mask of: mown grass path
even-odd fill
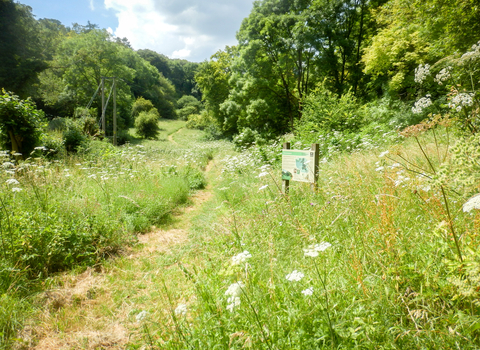
[[[165,290],[173,283],[176,290],[182,290],[181,283],[182,277],[168,275],[178,273],[178,269],[170,269],[177,264],[179,258],[177,248],[189,240],[189,229],[194,219],[213,195],[211,180],[217,177],[216,159],[212,159],[206,166],[205,173],[208,184],[206,188],[198,191],[191,196],[189,205],[175,210],[171,222],[160,228],[152,227],[151,231],[138,237],[139,244],[127,249],[120,255],[95,268],[90,268],[80,273],[70,273],[58,277],[56,286],[39,296],[39,303],[46,304],[39,320],[32,322],[32,326],[25,329],[22,335],[23,340],[30,338],[32,344],[36,344],[34,349],[132,349],[137,347],[131,344],[140,343],[143,330],[136,318],[140,310],[151,309],[152,305],[159,310],[170,308]],[[177,145],[170,133],[168,140]]]

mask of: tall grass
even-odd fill
[[[107,143],[93,141],[76,156],[54,161],[44,158],[32,158],[18,162],[4,151],[0,155],[0,295],[7,303],[0,311],[0,347],[9,347],[19,326],[27,315],[26,310],[33,307],[28,301],[33,292],[41,288],[40,282],[54,273],[68,269],[100,264],[106,258],[119,253],[127,246],[136,243],[138,233],[149,231],[152,226],[163,225],[169,221],[172,213],[188,202],[191,191],[206,186],[206,181],[202,171],[215,151],[215,145],[196,152],[176,147],[162,147],[150,142],[145,145],[127,145],[117,148]]]
[[[258,349],[311,349],[324,348],[347,349],[408,349],[412,348],[473,349],[480,347],[479,296],[479,213],[463,213],[462,204],[479,189],[476,183],[460,194],[455,188],[446,187],[445,199],[436,177],[417,176],[401,157],[421,166],[428,161],[416,142],[409,142],[390,150],[389,158],[379,157],[381,150],[338,156],[332,161],[321,166],[318,190],[314,193],[306,186],[294,182],[287,197],[280,192],[280,169],[262,167],[257,153],[228,157],[216,200],[199,220],[189,245],[182,249],[183,258],[179,268],[190,282],[190,291],[177,294],[174,284],[170,284],[169,309],[158,319],[145,320],[150,336],[144,342],[152,348],[181,349],[245,348]],[[448,145],[430,135],[422,141],[431,161],[440,150],[448,150]],[[462,250],[468,257],[461,261],[449,226],[445,200],[447,200]]]

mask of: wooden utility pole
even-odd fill
[[[116,105],[116,79],[117,78],[113,77],[113,145],[116,146],[117,144],[117,124]]]
[[[105,77],[102,77],[101,84],[102,95],[101,93],[102,105],[101,118],[102,120],[102,129],[105,137],[106,133],[106,129],[105,112]]]

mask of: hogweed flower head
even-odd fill
[[[473,93],[458,93],[451,98],[449,103],[448,106],[452,109],[457,110],[455,111],[460,112],[463,107],[470,106],[473,104],[473,97],[474,97]]]
[[[422,113],[423,109],[424,109],[432,105],[432,102],[430,98],[431,97],[430,95],[426,95],[426,96],[421,98],[417,101],[415,103],[413,108],[412,106],[412,113],[417,114],[418,114]]]
[[[253,256],[246,250],[245,251],[239,254],[232,257],[232,265],[238,265],[242,263],[247,262],[245,261]]]
[[[6,180],[6,184],[9,185],[16,185],[20,184],[19,181],[18,181],[15,179],[11,178],[11,179]]]
[[[142,321],[148,316],[148,312],[144,310],[145,311],[141,311],[140,313],[136,315],[136,318],[137,322],[141,322]]]
[[[317,257],[319,254],[319,252],[322,252],[331,247],[331,244],[327,242],[321,242],[321,243],[313,245],[310,245],[307,249],[303,249],[304,251],[304,255],[306,256],[313,257]]]
[[[187,305],[185,304],[179,304],[175,310],[174,311],[176,315],[186,315],[188,310],[187,309]]]
[[[465,212],[469,212],[474,209],[480,209],[480,194],[477,194],[472,197],[465,203],[463,205],[463,211]]]
[[[286,279],[289,281],[300,281],[304,276],[304,274],[303,273],[296,270],[295,270],[291,273],[286,275]]]
[[[237,282],[230,285],[225,293],[228,296],[227,301],[228,304],[226,309],[233,313],[234,308],[240,306],[241,301],[240,297],[242,292],[242,289],[246,286],[240,281]]]
[[[306,289],[301,292],[303,294],[306,296],[310,296],[313,295],[313,287],[310,287]]]
[[[415,82],[419,84],[421,84],[426,78],[426,77],[430,75],[430,65],[428,64],[424,64],[426,65],[419,65],[415,70]]]
[[[452,67],[449,66],[449,67],[443,69],[438,73],[434,79],[434,81],[438,83],[439,85],[443,85],[443,82],[447,81],[451,76],[450,71]]]

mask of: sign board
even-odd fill
[[[315,183],[316,179],[315,174],[315,150],[304,150],[282,149],[282,180],[291,181],[295,181],[311,183]]]

